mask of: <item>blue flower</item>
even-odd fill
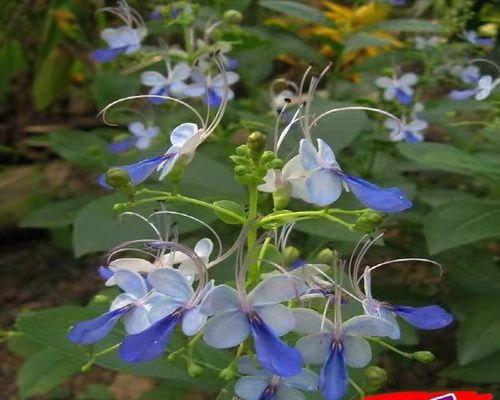
[[[471,65],[464,67],[458,65],[451,68],[451,74],[457,77],[467,84],[477,84],[481,77],[480,69],[476,65]]]
[[[419,119],[414,119],[409,123],[403,120],[401,124],[399,124],[393,119],[387,119],[384,124],[386,128],[391,129],[390,138],[391,141],[402,141],[404,140],[409,143],[415,143],[422,142],[424,138],[421,131],[425,130],[428,126],[428,123],[426,121]]]
[[[485,37],[480,37],[477,32],[473,31],[474,30],[471,30],[464,32],[464,36],[467,41],[472,44],[479,46],[484,46],[488,47],[494,45],[495,41],[493,38]]]
[[[415,36],[414,39],[415,44],[415,48],[418,50],[427,50],[432,49],[438,46],[442,43],[442,38],[438,36],[422,37],[424,36]]]
[[[97,342],[105,338],[110,332],[120,318],[123,318],[124,325],[127,332],[133,334],[143,331],[151,325],[148,316],[149,305],[154,299],[146,296],[148,292],[146,282],[138,273],[126,270],[120,270],[113,275],[116,283],[124,292],[115,298],[110,307],[110,311],[94,319],[78,323],[72,327],[68,334],[68,338],[72,341],[79,344],[89,344]]]
[[[154,171],[161,171],[159,179],[162,180],[172,169],[176,163],[181,159],[188,164],[192,159],[198,146],[202,143],[205,138],[204,131],[198,128],[197,124],[191,123],[183,123],[174,129],[171,134],[170,139],[172,145],[163,156],[149,158],[130,165],[112,167],[114,168],[121,169],[127,172],[133,185],[138,185],[148,178]],[[102,186],[106,188],[111,188],[107,183],[105,179],[105,175],[101,175],[97,182]]]
[[[304,282],[299,278],[287,275],[279,275],[267,278],[260,282],[248,295],[241,293],[226,285],[217,286],[207,295],[201,305],[201,311],[209,316],[213,316],[208,322],[204,331],[204,339],[206,343],[215,348],[228,348],[236,346],[243,342],[252,334],[258,360],[262,366],[276,375],[283,376],[290,376],[298,374],[302,367],[302,359],[297,350],[289,346],[278,338],[294,329],[294,319],[292,311],[279,303],[298,297],[307,288]]]
[[[221,73],[212,78],[211,76],[205,76],[200,69],[194,69],[191,75],[192,83],[187,86],[184,92],[188,97],[201,97],[204,102],[212,107],[218,107],[222,102],[224,90],[227,90],[227,99],[230,100],[234,98],[234,92],[229,87],[225,88],[223,74]],[[235,72],[229,71],[225,73],[228,87],[239,81],[239,76]]]
[[[185,97],[186,84],[184,81],[188,79],[191,73],[191,68],[185,63],[182,62],[175,65],[171,70],[167,63],[168,73],[166,77],[157,71],[146,71],[141,76],[141,81],[143,85],[151,87],[149,94],[159,96],[171,96],[180,98]],[[151,103],[161,104],[167,101],[165,99],[157,98],[148,98]]]
[[[302,371],[295,375],[290,377],[282,377],[274,375],[268,371],[258,368],[252,360],[246,355],[239,360],[238,369],[239,374],[246,375],[242,377],[235,383],[235,392],[238,397],[243,400],[304,400],[304,396],[300,391],[306,391],[313,392],[317,390],[317,375],[313,372],[307,369],[302,369]]]
[[[141,122],[135,121],[128,125],[129,132],[133,134],[134,137],[123,140],[111,143],[110,146],[110,151],[114,153],[118,153],[129,150],[133,147],[142,150],[147,148],[150,146],[151,142],[159,133],[160,129],[159,127],[150,125],[146,126]]]
[[[368,266],[363,274],[364,282],[364,288],[365,298],[363,301],[363,306],[366,314],[384,319],[393,327],[389,337],[393,339],[399,339],[400,335],[400,330],[396,318],[397,315],[402,318],[411,325],[423,330],[434,330],[443,328],[452,323],[453,317],[440,306],[434,305],[419,307],[401,306],[379,301],[373,298],[371,292],[371,271]]]
[[[300,143],[300,158],[303,171],[299,179],[289,181],[298,197],[307,202],[321,206],[327,206],[339,198],[345,185],[358,199],[362,204],[375,210],[388,213],[402,211],[411,207],[412,203],[400,189],[393,187],[383,189],[360,178],[344,174],[336,160],[332,149],[322,140],[318,138],[318,151],[308,139],[302,139]]]
[[[143,20],[137,12],[129,7],[125,1],[119,1],[119,6],[114,8],[110,7],[103,9],[117,16],[123,20],[125,25],[115,28],[110,28],[104,29],[101,33],[101,38],[107,43],[108,47],[96,50],[92,53],[92,57],[95,61],[102,62],[108,62],[114,60],[119,54],[131,54],[140,49],[141,43],[148,33]]]
[[[396,99],[400,103],[404,105],[410,104],[412,101],[414,92],[413,87],[418,81],[418,77],[413,73],[407,73],[398,78],[396,77],[391,78],[385,77],[380,77],[375,80],[375,85],[385,90],[383,95],[385,100],[390,101]]]
[[[454,90],[450,92],[449,97],[454,100],[463,100],[468,99],[473,97],[477,100],[483,100],[489,97],[491,93],[500,83],[500,77],[495,80],[489,75],[481,76],[477,83],[475,87],[471,89],[459,90]]]
[[[296,347],[301,353],[305,363],[322,364],[322,368],[319,376],[318,385],[323,397],[327,400],[339,400],[346,395],[348,383],[348,375],[347,366],[354,368],[363,368],[370,362],[372,355],[370,345],[364,336],[388,336],[392,331],[392,326],[382,319],[369,316],[356,316],[336,327],[332,322],[313,310],[297,308],[293,310],[297,321],[297,330],[301,333],[310,333],[297,342]]]
[[[127,336],[120,346],[118,354],[123,361],[132,363],[149,361],[161,356],[165,351],[175,327],[181,322],[183,332],[189,336],[194,335],[202,329],[207,319],[205,315],[200,312],[196,294],[186,278],[179,271],[169,268],[159,268],[149,274],[148,279],[151,285],[158,293],[150,307],[149,316],[152,325],[148,328],[139,333]],[[202,297],[214,286],[212,281],[202,290]]]

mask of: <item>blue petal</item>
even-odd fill
[[[237,69],[239,65],[239,61],[235,59],[231,58],[227,57],[229,58],[226,58],[226,68],[231,71],[233,71]]]
[[[441,307],[436,305],[429,306],[418,307],[400,306],[394,306],[394,312],[410,324],[420,329],[431,330],[439,329],[448,326],[453,321],[453,317]]]
[[[478,90],[474,89],[468,89],[466,90],[454,90],[449,94],[449,98],[453,99],[454,100],[465,100],[470,98],[476,94]]]
[[[124,152],[133,148],[136,142],[136,138],[131,138],[127,139],[110,143],[109,148],[110,152],[115,154]]]
[[[113,60],[119,55],[123,53],[127,50],[127,46],[123,47],[117,48],[108,48],[98,49],[92,52],[92,59],[97,62],[108,62]]]
[[[323,168],[312,172],[306,179],[305,182],[308,195],[312,203],[321,206],[326,206],[334,202],[340,197],[343,188],[341,179],[335,171],[328,169],[323,169]]]
[[[141,183],[150,176],[161,163],[174,155],[169,154],[168,155],[142,160],[137,163],[123,166],[112,167],[117,168],[123,170],[127,172],[133,185],[137,185]],[[100,186],[110,189],[111,188],[105,179],[105,173],[98,178],[98,182]]]
[[[303,363],[301,353],[296,349],[289,346],[277,337],[269,327],[257,314],[249,316],[250,327],[254,338],[254,342],[258,360],[262,366],[276,375],[283,376],[292,376],[301,372]]]
[[[149,95],[162,96],[167,96],[169,95],[168,88],[164,86],[158,90],[154,91],[150,91]],[[151,97],[153,98],[148,98],[149,102],[153,104],[162,104],[166,103],[167,100],[162,98],[157,98]]]
[[[150,361],[161,356],[165,352],[166,348],[176,326],[182,318],[183,314],[183,310],[179,309],[171,314],[159,320],[155,323],[145,330],[139,333],[127,336],[123,341],[118,352],[119,356],[123,361],[131,363]]]
[[[99,266],[98,271],[98,272],[100,276],[103,280],[107,280],[113,276],[114,274],[114,272],[110,270],[110,268],[106,266]]]
[[[206,95],[204,98],[205,103],[212,107],[217,107],[221,104],[222,100],[222,98],[213,90],[209,88],[207,91]]]
[[[483,46],[492,46],[494,43],[494,39],[490,38],[478,38],[475,40],[476,44]]]
[[[411,131],[407,131],[406,130],[405,135],[406,142],[411,143],[419,143],[423,141],[424,140],[420,137],[418,137]]]
[[[413,98],[414,97],[410,94],[399,88],[397,88],[395,92],[396,99],[397,99],[400,104],[405,105],[410,104]]]
[[[363,205],[377,211],[388,213],[403,211],[412,207],[412,203],[408,198],[405,193],[398,188],[393,187],[387,188],[382,188],[360,178],[346,175],[342,175],[345,181],[353,193]]]
[[[131,309],[128,305],[127,306],[108,312],[94,319],[81,322],[72,327],[68,334],[68,338],[72,341],[79,344],[89,344],[97,342],[103,339],[107,336],[121,316]]]
[[[327,400],[339,400],[343,398],[347,391],[348,376],[342,344],[338,343],[335,343],[332,348],[319,376],[318,383],[319,388],[323,396]]]

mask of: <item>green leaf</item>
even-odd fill
[[[305,4],[294,1],[280,0],[261,0],[258,4],[262,7],[293,17],[301,19],[306,21],[318,23],[323,24],[329,23],[328,18],[318,9]]]
[[[492,179],[500,180],[500,164],[491,162],[487,162],[454,147],[449,145],[437,143],[422,143],[414,144],[403,143],[396,145],[403,156],[429,169],[434,169],[466,175],[475,177],[480,176]]]
[[[464,382],[476,384],[485,383],[500,383],[500,352],[497,352],[489,356],[480,360],[465,366],[453,365],[445,369],[442,373],[443,376]]]
[[[22,47],[19,41],[11,40],[5,42],[0,49],[0,96],[3,96],[8,89],[12,78],[14,74],[26,67],[26,62]]]
[[[114,101],[122,98],[135,95],[140,87],[140,80],[135,76],[124,76],[117,73],[116,72],[104,71],[97,76],[92,86],[93,91],[96,103],[99,108],[102,108]]]
[[[500,235],[500,201],[495,201],[474,199],[472,200],[460,200],[445,204],[436,208],[429,214],[424,223],[424,231],[430,254],[435,254],[451,248],[484,239],[495,237]]]
[[[83,168],[102,168],[106,165],[106,161],[109,157],[108,146],[106,142],[102,139],[93,134],[76,130],[66,129],[61,129],[54,132],[51,136],[53,150],[62,157],[71,162]]]
[[[368,47],[377,47],[386,46],[392,44],[394,40],[391,40],[379,37],[362,32],[349,36],[345,43],[345,47],[344,51],[347,52],[355,51],[360,49],[364,49]]]
[[[64,354],[45,348],[28,357],[20,369],[17,381],[19,387],[21,399],[24,399],[36,395],[44,394],[53,389],[79,371],[84,364],[84,361],[74,358],[67,358]]]
[[[483,358],[497,351],[500,351],[500,320],[498,317],[498,311],[500,308],[500,300],[497,296],[491,297],[485,297],[484,296],[475,299],[467,305],[467,311],[460,317],[461,321],[460,327],[458,333],[457,347],[458,359],[460,365],[466,365]]]
[[[399,32],[414,32],[431,33],[435,33],[443,31],[443,26],[434,21],[422,19],[397,19],[391,20],[384,21],[365,27],[365,30],[370,31]]]
[[[74,254],[78,257],[89,253],[108,250],[115,245],[126,240],[150,238],[156,238],[153,229],[143,221],[132,216],[125,216],[120,223],[119,215],[112,210],[113,204],[130,201],[127,197],[120,194],[113,194],[93,201],[79,211],[74,223],[73,238]],[[211,211],[204,208],[187,204],[167,204],[167,209],[192,215],[209,224],[217,218]],[[187,233],[202,228],[199,223],[183,218],[178,227],[179,233]],[[132,210],[144,216],[154,213],[158,206],[155,202],[133,208]]]
[[[88,202],[88,198],[84,198],[71,199],[50,203],[38,209],[29,212],[20,223],[20,227],[39,228],[52,228],[66,226],[72,224],[79,209],[80,209]]]
[[[214,202],[214,206],[215,205],[231,212],[238,215],[243,218],[247,218],[246,217],[245,211],[241,205],[235,202],[226,200],[223,200]],[[241,222],[237,219],[220,212],[214,211],[219,219],[228,224],[241,225]]]
[[[70,75],[72,60],[71,54],[65,52],[58,47],[54,47],[43,61],[35,74],[33,86],[33,102],[37,110],[42,110],[48,107],[56,100],[66,93],[70,80]]]

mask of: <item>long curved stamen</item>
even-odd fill
[[[360,250],[358,254],[354,263],[352,276],[354,280],[353,287],[356,291],[359,296],[363,298],[363,292],[360,287],[358,278],[361,265],[362,261],[364,257],[368,251],[374,244],[378,240],[383,236],[383,231],[374,238],[369,238]]]
[[[277,244],[278,250],[283,251],[287,244],[290,236],[295,226],[296,222],[290,222],[292,223],[285,224],[282,229],[281,232],[279,240]]]
[[[296,95],[300,93],[299,91],[299,87],[292,81],[282,78],[278,78],[273,81],[270,86],[270,96],[272,99],[276,97],[275,86],[280,83],[284,83],[288,86],[293,88]]]
[[[291,128],[294,123],[300,120],[303,120],[304,116],[298,117],[298,115],[301,111],[304,105],[300,105],[296,111],[291,121],[283,130],[281,134],[276,143],[275,149],[275,153],[277,154],[281,145],[286,137],[290,131]]]
[[[216,240],[218,245],[218,253],[217,258],[221,256],[223,248],[222,241],[220,237],[214,229],[209,225],[200,219],[193,216],[189,214],[173,211],[167,210],[163,210],[161,211],[157,211],[152,214],[147,218],[151,218],[156,216],[165,214],[168,215],[176,215],[184,217],[192,220],[202,225],[210,231]]]
[[[402,123],[400,119],[390,113],[376,108],[360,106],[350,106],[348,107],[343,107],[329,110],[323,113],[318,116],[309,124],[308,128],[309,130],[316,126],[319,121],[326,116],[337,112],[348,111],[370,111],[379,113],[384,115],[395,120],[398,124],[398,134],[402,127]]]
[[[112,123],[107,120],[106,115],[109,109],[122,102],[129,100],[149,98],[152,98],[168,100],[178,103],[186,107],[193,112],[200,122],[202,129],[205,129],[205,123],[203,119],[196,109],[187,103],[183,101],[169,96],[153,95],[147,95],[140,95],[130,96],[120,99],[116,100],[109,104],[97,114],[97,117],[103,116],[102,117],[104,123],[110,126],[120,126],[117,124]]]
[[[483,58],[476,58],[478,59],[473,59],[468,61],[468,64],[479,63],[485,63],[492,66],[496,69],[497,73],[497,75],[496,79],[500,79],[500,66],[494,62]]]
[[[248,230],[246,226],[243,226],[243,227],[238,236],[236,240],[233,244],[230,249],[229,249],[223,254],[207,264],[207,268],[210,268],[222,262],[232,255],[233,253],[239,249],[245,241],[246,240],[247,230]]]
[[[223,21],[217,21],[213,23],[212,24],[210,20],[211,25],[207,28],[206,29],[204,33],[204,40],[207,44],[208,43],[211,37],[212,33],[216,28],[222,24],[223,24]]]
[[[317,267],[316,267],[311,264],[312,267],[330,283],[335,286],[340,286],[341,291],[345,293],[354,299],[361,303],[363,302],[360,298],[353,294],[348,290],[340,285],[337,281],[333,279],[329,276],[323,271]]]
[[[305,129],[306,127],[306,132],[304,132],[305,137],[311,140],[311,135],[310,131],[311,127],[310,123],[311,114],[311,110],[310,110],[314,95],[320,82],[322,79],[330,69],[332,65],[332,62],[329,62],[319,75],[320,76],[311,78],[311,80],[305,107],[304,112],[304,118],[305,116],[304,125]]]
[[[138,239],[136,240],[131,240],[123,242],[114,247],[102,256],[107,262],[109,264],[112,257],[122,251],[129,251],[131,250],[141,252],[145,254],[148,254],[155,257],[155,254],[142,249],[137,249],[128,246],[135,244],[140,244],[144,245],[148,243],[158,242],[156,239]]]
[[[133,216],[140,219],[153,229],[159,239],[161,240],[163,239],[161,234],[159,230],[155,227],[153,223],[151,223],[148,219],[137,213],[128,211],[129,212],[124,212],[120,214],[118,218],[120,223],[122,222],[122,218],[126,216]]]
[[[229,86],[227,78],[227,73],[218,53],[214,56],[213,60],[220,72],[223,80],[223,93],[220,105],[214,118],[209,126],[205,130],[203,135],[203,139],[209,136],[216,129],[220,122],[224,114],[228,104]]]

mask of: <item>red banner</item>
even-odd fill
[[[448,392],[403,392],[377,395],[365,397],[365,400],[493,400],[493,394],[481,394],[471,391],[450,391]]]

